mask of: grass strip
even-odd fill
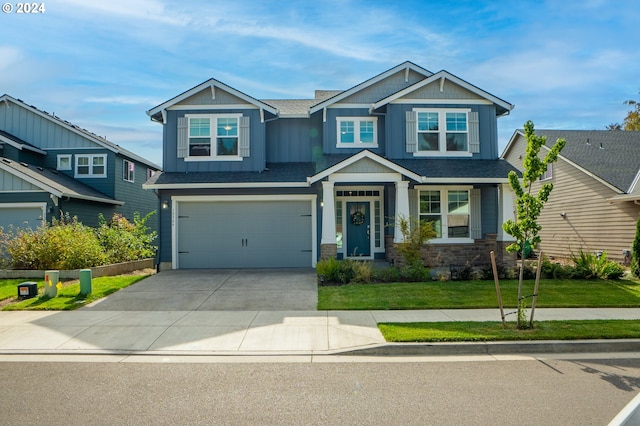
[[[378,326],[385,339],[389,342],[440,342],[489,341],[542,340],[616,339],[640,338],[640,320],[564,320],[560,321],[534,321],[534,328],[525,330],[518,330],[515,323],[508,323],[504,329],[501,322],[428,322],[406,323],[379,323]]]
[[[92,279],[92,292],[86,297],[80,294],[80,286],[79,282],[70,285],[66,285],[58,291],[57,297],[51,298],[47,298],[42,295],[38,297],[27,299],[6,305],[2,310],[74,310],[137,282],[149,276],[150,275],[125,275],[100,277]],[[44,285],[44,281],[40,281],[37,286],[41,292]],[[14,286],[14,297],[16,294],[16,287]],[[18,284],[25,280],[19,280]]]
[[[340,286],[322,286],[318,288],[318,310],[385,310],[408,309],[463,309],[494,308],[498,306],[494,281],[461,281],[406,283],[354,284]],[[640,307],[640,282],[632,280],[568,280],[546,279],[541,281],[537,303],[538,307],[572,308],[585,307]],[[518,280],[503,280],[500,284],[505,307],[516,308]],[[523,295],[533,294],[534,280],[523,283]]]

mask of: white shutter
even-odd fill
[[[480,153],[479,123],[478,112],[473,111],[469,113],[468,117],[469,121],[469,149],[471,153]]]
[[[177,158],[186,158],[188,155],[188,117],[178,117],[177,145]]]
[[[406,152],[413,153],[417,152],[417,113],[414,111],[406,111]]]
[[[247,116],[242,116],[239,120],[239,147],[238,152],[240,157],[250,157],[250,118]]]
[[[481,209],[481,189],[471,189],[470,222],[470,237],[474,239],[482,239]]]

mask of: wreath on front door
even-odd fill
[[[362,225],[365,221],[365,215],[362,211],[357,211],[351,215],[351,220],[352,224],[357,225]]]

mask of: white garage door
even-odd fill
[[[42,224],[43,216],[43,208],[41,204],[30,206],[20,205],[2,206],[0,203],[0,226],[6,231],[12,228],[30,228],[34,230]]]
[[[307,200],[285,200],[283,201],[234,201],[200,202],[180,201],[177,205],[177,254],[178,268],[259,268],[282,267],[312,267],[312,221],[311,202]]]

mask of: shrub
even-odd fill
[[[111,220],[107,223],[102,214],[99,215],[99,226],[96,231],[97,238],[104,249],[107,259],[107,263],[116,263],[129,261],[152,257],[155,252],[155,248],[152,244],[158,234],[154,231],[150,233],[146,223],[155,212],[151,212],[141,219],[139,213],[135,212],[133,223],[129,222],[126,218],[119,214],[114,214]]]
[[[632,246],[632,252],[631,271],[632,275],[637,276],[635,277],[640,277],[640,218],[639,218],[636,225],[636,231],[634,240]]]
[[[71,218],[67,215],[59,220],[53,219],[51,225],[45,224],[41,226],[34,231],[18,229],[13,237],[6,241],[6,251],[11,257],[11,267],[18,269],[73,269],[86,268],[103,264],[106,258],[103,250],[92,228],[87,227],[78,222],[76,217]]]
[[[324,277],[325,282],[339,282],[339,273],[341,265],[339,264],[342,262],[334,258],[319,260],[316,265],[316,272],[318,276]]]
[[[572,254],[572,259],[575,264],[574,275],[576,278],[585,279],[618,279],[622,277],[624,273],[624,268],[620,265],[613,261],[608,260],[606,251],[599,257],[592,253],[586,253],[580,249],[578,255]]]
[[[428,241],[436,236],[433,224],[425,220],[420,220],[412,218],[399,217],[396,224],[400,229],[403,236],[403,242],[394,244],[395,248],[402,256],[406,265],[415,265],[419,262],[422,263],[422,259],[420,250]]]
[[[430,271],[429,269],[423,266],[421,259],[410,264],[407,264],[401,267],[399,271],[399,274],[402,281],[416,282],[429,281],[431,280]]]

